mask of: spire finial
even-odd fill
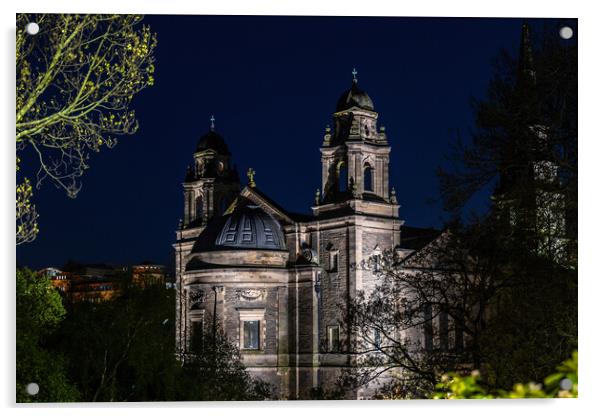
[[[211,124],[210,125],[211,130],[214,131],[215,129],[215,119],[214,115],[211,115],[210,120]]]
[[[247,176],[249,181],[248,184],[249,187],[253,188],[257,185],[256,184],[254,180],[254,176],[256,173],[254,169],[253,168],[249,168],[247,172]]]
[[[358,82],[357,77],[358,72],[357,71],[355,67],[354,67],[352,71],[353,78],[353,82],[356,83]]]

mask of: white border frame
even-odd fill
[[[153,2],[146,0],[101,0],[83,2],[79,0],[20,0],[2,3],[2,67],[7,73],[2,77],[0,96],[4,101],[0,123],[5,129],[5,138],[2,142],[3,179],[0,183],[2,195],[9,200],[3,204],[5,228],[1,263],[8,266],[2,276],[3,334],[1,368],[6,369],[0,378],[0,393],[3,406],[11,408],[6,414],[15,413],[14,394],[15,344],[14,296],[15,284],[13,279],[15,267],[14,225],[15,145],[10,136],[14,133],[15,80],[14,59],[14,28],[16,11],[98,13],[107,12],[161,14],[197,14],[393,16],[522,17],[579,17],[579,108],[580,186],[579,235],[581,244],[579,252],[580,274],[579,298],[581,377],[580,399],[576,400],[518,400],[437,402],[431,401],[392,402],[316,402],[240,403],[156,403],[102,404],[71,404],[20,406],[19,414],[44,414],[49,415],[80,414],[83,407],[89,414],[106,415],[106,407],[125,412],[142,412],[146,415],[164,415],[164,408],[177,407],[180,414],[198,414],[198,406],[230,410],[226,414],[239,414],[241,409],[266,415],[280,415],[284,407],[289,415],[305,415],[309,409],[344,407],[346,413],[363,415],[373,407],[396,412],[417,411],[428,414],[464,415],[471,412],[505,415],[518,410],[564,416],[569,412],[594,413],[602,385],[602,369],[599,348],[602,343],[597,308],[602,287],[597,258],[602,219],[599,192],[599,160],[602,150],[600,135],[599,101],[602,96],[600,70],[602,63],[599,42],[602,37],[598,2],[558,0],[541,1],[507,0],[492,2],[473,0],[423,0],[419,2],[395,2],[388,0],[361,1],[357,0],[306,0],[302,2],[289,0],[256,0],[206,1],[172,0],[168,2]]]

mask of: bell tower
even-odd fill
[[[232,201],[240,189],[239,178],[235,168],[231,164],[231,155],[227,145],[224,140],[215,130],[215,118],[211,116],[211,124],[209,132],[200,138],[194,156],[194,166],[188,168],[184,185],[184,209],[183,228],[203,227],[216,215],[221,215]]]
[[[370,201],[397,205],[394,195],[394,190],[389,189],[389,167],[390,149],[384,127],[378,127],[378,114],[374,109],[374,105],[369,95],[360,89],[358,84],[357,73],[354,68],[351,87],[339,98],[333,117],[334,128],[327,127],[321,148],[322,176],[322,188],[317,192],[315,212],[322,212],[326,210],[339,208],[343,205],[348,206],[350,201]]]

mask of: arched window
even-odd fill
[[[365,163],[364,168],[364,191],[369,192],[373,192],[374,188],[373,183],[373,170],[369,163]]]
[[[196,211],[195,215],[195,219],[202,219],[203,217],[203,200],[202,196],[198,196],[196,199],[195,204]]]
[[[348,186],[347,169],[346,165],[344,161],[340,161],[337,166],[337,174],[339,189],[340,193],[346,191]]]
[[[219,203],[219,215],[221,215],[225,212],[228,207],[227,200],[226,196],[222,197]]]

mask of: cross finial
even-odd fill
[[[352,72],[353,78],[353,82],[357,82],[357,76],[358,72],[357,72],[356,68],[353,68]]]
[[[215,119],[214,115],[211,115],[210,119],[211,125],[210,125],[212,132],[215,128]]]
[[[255,187],[256,185],[255,181],[254,180],[254,176],[256,173],[254,169],[253,168],[249,168],[247,172],[247,176],[249,181],[248,183],[249,187]]]

